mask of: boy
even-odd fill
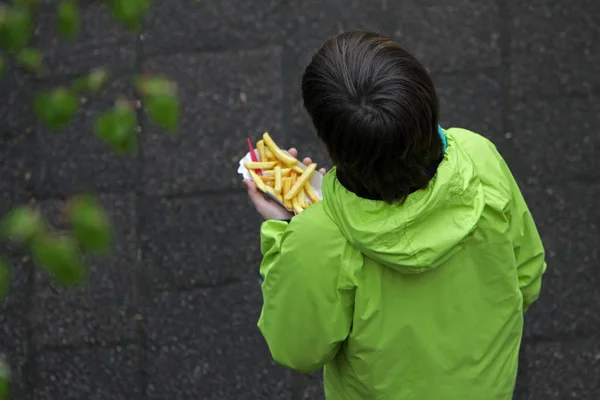
[[[514,389],[525,311],[538,297],[545,267],[544,250],[529,210],[510,171],[492,143],[473,132],[456,128],[444,130],[438,126],[438,101],[432,81],[419,61],[390,40],[371,32],[349,32],[327,41],[308,65],[302,81],[303,102],[335,166],[323,179],[323,199],[295,218],[259,194],[251,182],[245,182],[251,199],[265,220],[261,229],[263,310],[258,325],[277,363],[308,374],[323,367],[326,398],[334,400],[392,399],[407,400],[510,400]]]

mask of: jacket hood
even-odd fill
[[[403,205],[390,205],[382,201],[375,201],[361,198],[344,188],[336,177],[335,167],[323,179],[323,202],[327,213],[335,222],[348,241],[364,255],[399,272],[410,274],[421,273],[437,267],[456,252],[476,227],[481,216],[484,204],[482,186],[471,159],[451,136],[446,133],[447,141],[447,149],[435,175],[427,188],[411,194]]]

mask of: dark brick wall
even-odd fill
[[[533,210],[548,251],[549,266],[541,299],[528,313],[517,396],[518,400],[600,399],[600,291],[599,254],[600,136],[596,131],[600,125],[600,2],[593,0],[564,1],[546,0],[375,0],[371,1],[273,0],[158,0],[140,35],[130,35],[113,22],[99,2],[83,2],[83,32],[73,43],[56,40],[51,0],[44,0],[36,40],[43,50],[50,72],[40,80],[27,77],[13,69],[0,84],[0,212],[13,205],[32,201],[60,229],[65,224],[58,218],[64,197],[82,190],[95,191],[116,222],[120,243],[112,257],[89,259],[89,278],[85,287],[67,291],[54,287],[45,276],[34,271],[21,250],[0,243],[14,269],[11,295],[0,306],[0,352],[7,356],[14,371],[14,400],[128,399],[321,399],[321,377],[296,375],[274,365],[255,326],[262,301],[257,283],[259,219],[250,211],[235,171],[237,159],[244,154],[244,138],[270,131],[283,146],[296,146],[324,164],[328,162],[301,108],[299,84],[302,69],[313,51],[327,36],[351,28],[372,28],[394,37],[420,57],[433,73],[442,103],[442,124],[470,128],[492,138],[509,161]],[[140,152],[134,157],[118,157],[91,133],[91,118],[109,106],[118,92],[135,96],[128,80],[133,73],[145,71],[167,73],[179,82],[183,104],[182,132],[173,138],[155,129],[140,112]],[[33,120],[29,103],[33,91],[66,81],[96,65],[105,65],[114,71],[115,81],[97,97],[82,100],[84,107],[68,130],[53,136]]]

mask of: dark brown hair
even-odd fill
[[[441,158],[443,145],[438,133],[439,104],[434,85],[427,71],[412,55],[388,38],[372,32],[354,31],[341,34],[327,41],[314,55],[303,76],[302,89],[304,105],[338,172],[338,177],[343,173],[345,186],[355,193],[366,193],[375,198],[391,203],[402,203],[412,191],[426,187],[431,178],[428,170],[435,161]]]

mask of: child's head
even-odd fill
[[[439,105],[433,82],[423,66],[410,54],[388,38],[369,32],[347,32],[329,40],[314,55],[303,76],[302,89],[304,104],[338,171],[342,172],[349,185],[356,192],[367,192],[389,203],[403,202],[412,190],[426,187],[431,177],[427,169],[442,156],[442,142],[438,134],[438,119]]]

